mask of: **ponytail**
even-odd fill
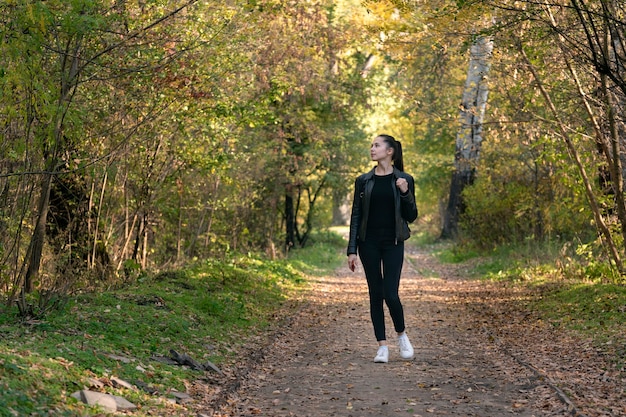
[[[403,162],[402,147],[400,141],[398,141],[392,136],[385,134],[381,134],[377,137],[381,137],[387,145],[393,149],[393,153],[392,160],[394,167],[401,171],[404,171],[403,166]]]

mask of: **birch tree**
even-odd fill
[[[469,66],[460,107],[460,127],[456,137],[454,167],[447,206],[444,216],[444,221],[441,238],[452,238],[457,236],[459,217],[463,210],[463,191],[465,187],[473,183],[483,139],[483,123],[488,95],[488,79],[491,63],[493,48],[493,41],[487,36],[476,36],[470,50]]]

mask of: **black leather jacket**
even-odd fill
[[[408,239],[410,235],[408,224],[414,221],[418,215],[414,193],[414,180],[412,176],[393,167],[393,186],[395,201],[395,227],[396,243]],[[358,240],[364,240],[366,234],[370,203],[371,194],[373,187],[374,168],[369,172],[361,175],[356,179],[350,223],[349,241],[347,251],[348,255],[357,253],[357,248]],[[405,178],[410,188],[406,194],[401,194],[395,183],[398,178]]]

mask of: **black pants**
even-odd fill
[[[404,242],[395,243],[392,239],[367,239],[359,242],[358,250],[360,259],[364,269],[369,289],[370,307],[370,313],[375,335],[377,341],[386,340],[384,312],[383,300],[385,302],[389,310],[396,332],[400,333],[405,330],[404,311],[398,294],[400,279],[404,256]]]

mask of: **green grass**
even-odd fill
[[[434,252],[437,257],[441,262],[448,263],[460,263],[478,257],[479,253],[473,250],[446,242],[440,242],[429,246],[435,249]]]
[[[620,369],[626,368],[626,342],[623,337],[626,332],[626,286],[594,281],[578,282],[571,282],[559,283],[553,286],[546,284],[546,290],[542,292],[541,297],[533,301],[529,307],[534,309],[540,313],[542,318],[553,326],[564,328],[594,342],[594,345],[603,351],[608,359]]]
[[[289,259],[274,261],[252,256],[233,257],[224,261],[207,261],[186,269],[169,271],[143,278],[138,282],[116,290],[80,294],[71,298],[58,310],[51,312],[42,320],[22,323],[14,310],[5,311],[0,318],[0,416],[98,416],[98,409],[88,407],[69,397],[71,393],[89,386],[89,378],[105,379],[115,377],[156,390],[161,395],[151,395],[143,391],[130,391],[105,387],[106,392],[124,397],[142,407],[134,416],[163,415],[165,404],[162,400],[172,388],[184,392],[186,383],[202,377],[201,372],[152,360],[153,356],[169,356],[170,349],[187,354],[201,363],[210,361],[219,366],[233,360],[245,337],[259,334],[270,325],[275,314],[289,297],[305,285],[307,275],[326,272],[334,268],[342,258],[336,253],[342,238],[329,233],[314,235],[315,246],[290,252]],[[166,414],[170,416],[188,416],[184,408],[168,406]]]
[[[622,336],[626,328],[626,287],[612,284],[604,284],[587,282],[560,286],[549,291],[545,291],[540,300],[536,300],[534,304],[553,325],[559,326],[563,325],[591,336],[600,336],[599,342],[609,342],[612,336]]]
[[[325,231],[314,234],[309,240],[309,245],[302,249],[292,249],[289,254],[289,258],[292,264],[309,275],[318,276],[330,273],[342,264],[346,262],[346,257],[345,250],[348,243],[338,234],[344,231],[340,228],[334,228],[330,231]]]

